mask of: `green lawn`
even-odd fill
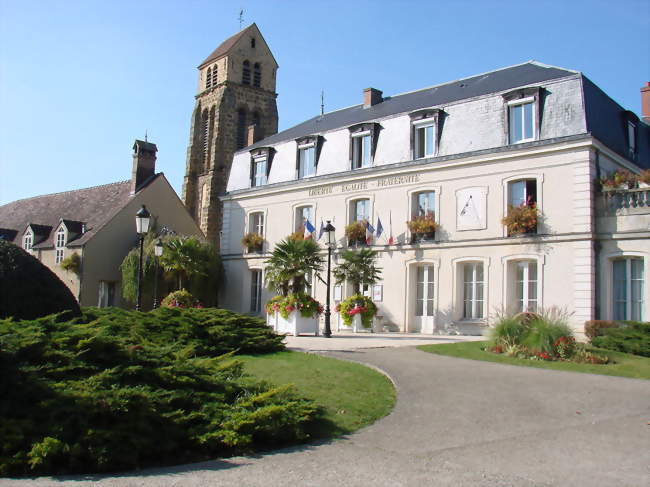
[[[326,438],[349,433],[370,424],[389,413],[395,404],[395,391],[391,382],[382,374],[372,369],[359,364],[329,358],[313,354],[285,351],[265,355],[251,356],[244,355],[235,357],[244,361],[246,371],[257,378],[276,384],[294,383],[302,395],[314,400],[325,409],[324,420],[313,433],[313,437]]]
[[[600,355],[608,355],[615,363],[602,365],[584,364],[565,362],[537,361],[510,357],[481,350],[487,342],[462,342],[460,343],[418,346],[417,348],[426,352],[455,357],[514,365],[586,373],[618,376],[643,379],[650,379],[650,358],[590,347],[590,350],[596,352]]]

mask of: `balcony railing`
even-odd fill
[[[603,195],[605,199],[605,206],[608,211],[615,212],[619,210],[630,209],[650,209],[650,188],[637,188],[633,189],[619,189],[603,190]]]

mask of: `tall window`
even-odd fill
[[[206,78],[206,89],[209,89],[212,85],[212,67],[208,68]]]
[[[538,285],[537,264],[535,261],[518,261],[514,263],[515,269],[515,290],[516,294],[517,312],[531,311],[533,312],[537,310],[538,297],[537,292]]]
[[[246,85],[250,85],[251,79],[250,67],[250,63],[247,59],[243,62],[242,77],[242,84]]]
[[[371,166],[371,137],[369,132],[357,135],[352,135],[351,144],[352,142],[352,169],[356,169]]]
[[[644,271],[643,266],[644,262],[642,258],[625,258],[613,261],[613,302],[614,306],[613,319],[618,320],[626,320],[643,321],[643,299]]]
[[[509,142],[512,144],[533,140],[535,139],[534,101],[518,101],[514,103],[509,104]]]
[[[311,144],[313,145],[307,146],[303,146],[299,147],[299,158],[298,177],[299,179],[315,175],[316,170],[315,163],[315,145]]]
[[[247,129],[246,124],[246,110],[242,108],[238,110],[237,130],[236,145],[237,149],[240,149],[246,146]]]
[[[107,307],[114,306],[115,302],[115,289],[116,285],[115,282],[107,281],[99,281],[99,290],[98,307]]]
[[[267,182],[267,159],[265,155],[263,156],[254,157],[252,163],[252,180],[251,185],[254,187],[265,185]]]
[[[250,214],[249,219],[249,233],[256,233],[262,236],[264,235],[264,212],[255,212]]]
[[[259,63],[255,63],[253,69],[253,86],[258,87],[262,86],[261,85],[261,67]]]
[[[312,217],[312,206],[301,206],[296,209],[294,228],[294,231],[298,231],[302,229],[304,232],[304,226],[306,221],[308,221],[312,224],[316,224],[315,223]]]
[[[203,143],[204,159],[206,162],[208,158],[209,142],[209,111],[205,110],[202,117],[202,135]]]
[[[433,316],[434,304],[434,267],[430,265],[417,266],[416,285],[415,316]]]
[[[430,191],[428,192],[423,192],[416,194],[416,204],[414,208],[413,217],[426,217],[433,218],[435,215],[435,192]]]
[[[435,145],[434,128],[435,126],[432,122],[414,125],[414,158],[421,158],[433,156],[435,152]]]
[[[483,263],[479,262],[472,262],[463,264],[463,319],[479,319],[483,318],[484,298],[484,274]]]
[[[55,249],[55,263],[58,264],[62,262],[64,258],[65,236],[65,230],[62,226],[57,232],[56,236]]]
[[[513,206],[534,206],[537,202],[537,183],[535,179],[527,179],[523,180],[515,181],[509,183],[509,188],[508,203]]]
[[[370,220],[370,200],[366,199],[362,199],[360,200],[356,200],[352,202],[352,212],[351,216],[352,218],[352,222],[357,221]]]
[[[23,246],[24,250],[28,251],[32,251],[33,241],[33,237],[32,233],[29,232],[24,235],[23,240]]]
[[[259,313],[261,310],[261,303],[262,281],[262,270],[256,269],[251,271],[251,292],[250,307],[250,311],[254,313]]]

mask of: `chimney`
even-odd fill
[[[249,146],[260,140],[260,132],[257,124],[253,124],[248,126],[247,137],[247,144],[245,145]]]
[[[131,194],[135,193],[139,190],[143,183],[155,174],[155,165],[157,148],[155,144],[139,140],[136,139],[133,146],[133,164],[131,184]]]
[[[641,95],[641,108],[642,118],[646,123],[650,123],[650,82],[647,82],[645,86],[640,89]]]
[[[369,108],[367,107],[373,106],[383,101],[382,95],[382,91],[378,90],[374,88],[365,88],[363,94],[364,92],[364,108]]]

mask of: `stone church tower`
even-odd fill
[[[192,118],[183,190],[183,202],[209,240],[218,245],[222,214],[219,196],[225,192],[234,152],[278,131],[278,118],[276,100],[276,76],[278,65],[256,24],[252,24],[226,40],[198,67],[199,72],[198,89]]]

